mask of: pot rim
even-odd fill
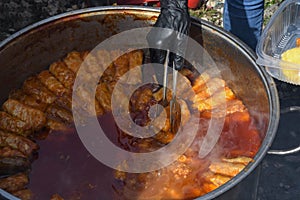
[[[256,58],[255,54],[252,49],[239,39],[235,36],[222,28],[216,26],[210,22],[192,16],[192,24],[199,26],[203,25],[208,27],[217,33],[226,38],[236,46],[240,51],[244,53],[252,63],[263,82],[266,88],[269,101],[269,108],[270,112],[269,117],[270,118],[268,127],[266,135],[260,148],[254,158],[254,161],[249,164],[244,170],[231,179],[226,183],[211,192],[210,192],[203,196],[196,198],[197,200],[212,199],[217,197],[236,186],[240,182],[245,178],[255,169],[265,156],[273,141],[278,127],[280,115],[279,99],[275,83],[272,77],[268,75],[264,68],[260,67],[256,62]],[[62,13],[34,23],[18,31],[7,38],[0,42],[0,52],[8,45],[16,39],[25,34],[49,23],[68,17],[84,14],[89,14],[95,12],[101,12],[118,10],[119,11],[146,11],[155,13],[159,14],[160,10],[159,8],[140,6],[124,6],[104,6],[100,7],[86,8],[68,12]],[[12,198],[12,200],[18,200],[18,198]],[[0,189],[0,195],[2,192]]]

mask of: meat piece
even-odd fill
[[[43,102],[47,104],[51,104],[52,103],[56,100],[56,96],[50,91],[41,83],[37,77],[31,77],[26,80],[25,81],[23,85],[23,91],[26,93],[31,95],[38,100]]]
[[[191,83],[187,78],[182,76],[178,76],[177,80],[176,91],[176,96],[181,98],[184,100],[191,99],[193,96],[194,92],[192,88]],[[172,96],[173,82],[173,76],[174,75],[170,74],[168,76],[168,88],[170,97]]]
[[[7,146],[12,148],[13,149],[19,150],[19,151],[28,156],[29,156],[35,151],[39,149],[38,145],[29,139],[22,136],[10,133],[7,133],[0,131],[0,145],[3,147]]]
[[[168,131],[168,132],[161,131],[155,135],[155,139],[159,141],[159,142],[163,144],[167,144],[171,142],[173,140],[174,136],[174,134]]]
[[[17,133],[22,135],[27,136],[31,133],[31,129],[30,125],[11,115],[5,112],[1,111],[0,112],[0,130],[3,130],[9,132]]]
[[[100,116],[104,114],[105,112],[104,108],[103,108],[100,103],[96,98],[95,100],[95,109],[97,116]]]
[[[20,173],[4,178],[0,179],[0,188],[8,192],[13,192],[24,189],[25,187],[29,182],[28,176],[24,173]]]
[[[187,121],[188,122],[189,120],[191,115],[188,106],[185,101],[180,99],[181,100],[178,100],[179,105],[180,103],[180,107],[181,113],[180,111],[181,119],[181,126],[185,125]]]
[[[72,90],[74,84],[75,78],[75,74],[66,66],[64,62],[59,62],[61,61],[57,62],[56,62],[50,65],[49,71],[64,85],[67,89]]]
[[[161,130],[165,132],[169,132],[171,127],[170,126],[169,109],[170,107],[168,106],[165,110],[167,114],[166,116],[164,112],[161,112],[158,117],[154,119],[153,126],[154,126],[154,130],[157,131]],[[161,129],[158,127],[162,127]],[[162,119],[166,118],[165,119],[165,120]]]
[[[23,153],[16,149],[14,149],[8,146],[4,146],[6,147],[1,147],[0,150],[0,157],[21,157],[26,158],[26,157]]]
[[[242,171],[245,167],[245,165],[237,163],[219,162],[212,162],[210,166],[209,165],[209,170],[214,173],[226,176],[233,177],[235,176]]]
[[[123,54],[123,55],[116,59],[113,63],[113,64],[115,68],[115,80],[117,80],[121,77],[128,71],[129,67],[129,63],[128,54]]]
[[[232,99],[234,100],[227,101],[226,112],[226,114],[227,116],[234,113],[239,112],[243,113],[247,111],[247,109],[244,105],[243,102],[237,99]],[[224,111],[222,110],[218,110],[218,108],[214,110],[214,114],[212,117],[212,110],[206,110],[202,113],[201,114],[202,117],[207,118],[216,117],[214,118],[224,117]],[[246,114],[241,120],[247,121],[248,119],[249,121],[249,114],[247,118]]]
[[[76,91],[72,91],[76,93],[76,100],[77,100],[76,104],[76,108],[82,109],[84,112],[88,113],[89,116],[91,116],[94,111],[95,109],[96,111],[96,115],[99,115],[104,113],[104,110],[97,99],[98,98],[91,98],[92,96],[93,91],[91,91],[91,89],[88,85],[84,85],[89,83],[83,83],[81,87],[78,87]],[[95,107],[91,107],[93,106],[92,103],[96,104],[95,105]],[[97,97],[97,93],[96,91],[96,95]],[[95,102],[90,102],[93,101]]]
[[[62,119],[63,121],[69,124],[73,122],[73,117],[72,113],[71,113],[67,110],[55,104],[53,104],[49,106],[46,111],[48,118],[50,117],[51,119],[51,117],[58,118]]]
[[[205,85],[210,78],[211,78],[209,74],[207,73],[202,73],[198,78],[197,77],[195,81],[194,79],[193,85],[193,89],[195,93],[199,93],[199,91],[201,91],[204,87],[205,89]]]
[[[59,194],[55,194],[53,195],[52,195],[50,200],[64,200],[64,198],[62,198]]]
[[[73,52],[68,53],[66,57],[67,58],[63,58],[65,59],[63,60],[67,67],[76,74],[80,67],[83,61],[82,57],[80,52],[75,51],[71,51]]]
[[[161,130],[165,132],[173,131],[171,130],[170,117],[170,107],[169,105],[165,108],[166,116],[164,112],[160,111],[157,112],[160,112],[158,117],[154,119],[153,126],[155,131],[157,131]],[[176,104],[180,103],[180,108],[178,104],[176,109],[180,109],[180,112],[177,112],[175,116],[175,123],[174,127],[178,127],[180,124],[183,125],[189,120],[190,116],[190,112],[187,105],[184,100],[179,100]],[[171,139],[172,138],[168,136],[168,138],[169,138]],[[158,127],[162,127],[161,129]],[[165,121],[164,119],[165,117]]]
[[[153,94],[154,99],[158,102],[160,102],[163,98],[163,88],[160,88],[159,90],[154,93]],[[167,89],[167,95],[166,95],[168,103],[172,98],[172,94],[171,91]]]
[[[143,63],[143,51],[141,50],[135,50],[137,51],[133,51],[129,53],[128,52],[129,66],[130,73],[129,71],[128,76],[126,82],[128,84],[137,84],[142,82],[142,72],[140,68],[136,68],[135,67],[140,67]],[[135,69],[134,70],[130,70],[132,69],[135,68]]]
[[[115,110],[117,108],[119,108],[119,110],[123,112],[123,111],[128,110],[129,106],[129,100],[126,94],[125,93],[127,88],[123,85],[119,84],[117,88],[114,89],[114,95],[113,97],[117,98],[117,100],[118,104],[113,106],[115,106]]]
[[[131,109],[139,111],[148,110],[149,106],[151,105],[151,101],[153,101],[153,95],[151,89],[147,87],[143,88],[141,88],[135,92],[134,93],[131,99],[130,100],[132,105]]]
[[[30,169],[31,165],[30,161],[26,158],[20,157],[0,157],[0,176],[12,175],[17,173],[26,171]]]
[[[65,94],[70,93],[70,90],[66,89],[61,82],[60,82],[47,70],[43,71],[38,75],[39,80],[52,92],[57,96],[63,96]]]
[[[111,82],[115,80],[115,76],[116,70],[115,66],[112,64],[110,65],[106,68],[105,69],[103,74],[102,75],[100,80],[102,81],[100,82]]]
[[[218,78],[214,78],[212,79],[211,79],[194,93],[196,93],[196,95],[193,99],[194,102],[202,101],[214,95],[216,92],[225,87],[225,81]],[[194,86],[195,88],[195,85]],[[226,94],[226,91],[225,92]]]
[[[232,158],[222,158],[222,161],[230,163],[237,163],[241,164],[246,165],[253,161],[253,159],[249,157],[243,156],[238,156],[240,157]]]
[[[29,124],[31,129],[34,130],[39,130],[44,127],[44,126],[46,122],[46,118],[45,114],[41,111],[34,108],[32,108],[16,100],[10,99],[8,99],[2,106],[5,111],[14,116],[20,119],[26,123]]]
[[[203,100],[202,100],[201,96],[199,99],[197,94],[193,99],[193,107],[198,109],[201,113],[202,112],[206,110],[209,110],[217,108],[221,105],[228,102],[229,101],[234,99],[235,97],[235,96],[232,91],[228,88],[225,87],[224,90],[219,90],[216,92],[210,97]]]
[[[72,110],[72,94],[66,94],[62,96],[57,98],[57,100],[53,103],[56,104],[71,112]]]
[[[113,57],[119,52],[117,51],[111,51],[111,52],[104,50],[98,50],[96,53],[96,55],[98,62],[101,67],[101,71],[103,71],[102,77],[101,78],[101,82],[110,82],[115,80],[115,77],[116,69],[113,63]]]
[[[194,78],[195,75],[192,70],[187,68],[183,68],[179,71],[182,76],[186,77],[190,80],[195,80],[195,76]]]
[[[209,171],[203,174],[203,176],[205,181],[210,184],[212,184],[216,187],[211,187],[214,188],[219,187],[227,182],[231,179],[230,177],[221,175],[219,174],[215,174],[210,171]]]
[[[202,187],[206,194],[207,193],[208,193],[218,188],[219,187],[212,183],[204,183]]]
[[[103,70],[101,63],[101,59],[100,61],[96,56],[94,52],[83,52],[81,55],[82,59],[84,60],[83,65],[83,66],[85,70],[86,74],[91,75],[97,78],[101,78],[97,76],[104,72],[104,68]]]
[[[135,67],[139,66],[143,64],[143,51],[141,50],[134,50],[136,51],[132,51],[128,53],[129,63],[129,69],[131,69]]]
[[[50,130],[60,131],[64,131],[67,130],[67,125],[62,122],[63,121],[59,121],[56,119],[57,120],[49,118],[48,119],[46,125]]]
[[[23,189],[25,190],[20,190],[12,193],[12,195],[13,195],[21,199],[22,200],[30,200],[34,197],[33,196],[32,192],[28,189]]]
[[[113,66],[111,57],[110,52],[109,52],[105,50],[98,50],[94,56],[96,56],[97,62],[98,60],[99,65],[102,69],[103,70],[107,69],[109,66]]]
[[[101,83],[97,86],[96,91],[96,98],[105,111],[106,112],[111,110],[111,92],[107,86],[107,84],[105,83]]]
[[[45,111],[47,104],[37,99],[32,96],[26,94],[21,90],[18,90],[11,92],[9,96],[10,99],[14,99],[19,101],[23,103],[24,104],[36,109],[43,111]]]

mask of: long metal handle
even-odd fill
[[[270,150],[267,152],[268,154],[279,155],[286,155],[293,154],[299,152],[300,152],[300,146],[297,147],[292,149],[286,150]]]
[[[172,94],[172,98],[170,102],[170,123],[172,132],[175,132],[176,120],[177,111],[176,98],[177,82],[178,71],[175,68],[174,62],[173,64],[173,77]]]
[[[163,101],[164,103],[167,99],[167,81],[168,71],[169,55],[169,51],[168,49],[166,55],[165,59],[164,68],[164,72],[163,87]]]

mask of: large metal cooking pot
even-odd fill
[[[3,103],[11,90],[20,87],[24,80],[28,77],[47,68],[49,64],[63,57],[69,52],[73,50],[83,51],[92,49],[100,42],[114,34],[137,27],[143,27],[152,25],[155,21],[160,11],[154,8],[134,7],[117,7],[101,7],[81,10],[60,15],[47,19],[26,28],[20,31],[7,39],[0,44],[0,103]],[[255,64],[255,57],[252,51],[245,45],[235,37],[221,29],[205,21],[198,19],[192,19],[192,24],[190,36],[204,47],[214,60],[222,71],[222,78],[226,80],[228,84],[233,90],[243,101],[254,116],[256,112],[266,114],[260,117],[260,122],[266,124],[265,129],[261,131],[264,133],[264,140],[259,151],[255,157],[253,162],[246,167],[246,169],[224,185],[198,199],[211,199],[216,197],[233,199],[239,197],[239,193],[242,193],[248,190],[251,184],[243,184],[244,180],[250,173],[255,174],[254,170],[258,165],[266,153],[272,142],[277,129],[279,118],[279,102],[275,85],[272,79],[266,75],[264,69]],[[252,195],[247,192],[250,197]]]

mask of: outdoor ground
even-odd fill
[[[222,16],[223,10],[224,0],[208,0],[207,2],[202,4],[199,8],[194,10],[190,10],[192,16],[199,17],[205,19],[214,23],[215,25],[222,26]],[[283,0],[265,0],[265,9],[264,20],[265,20],[264,24],[266,24],[267,23],[274,12],[278,7]]]

